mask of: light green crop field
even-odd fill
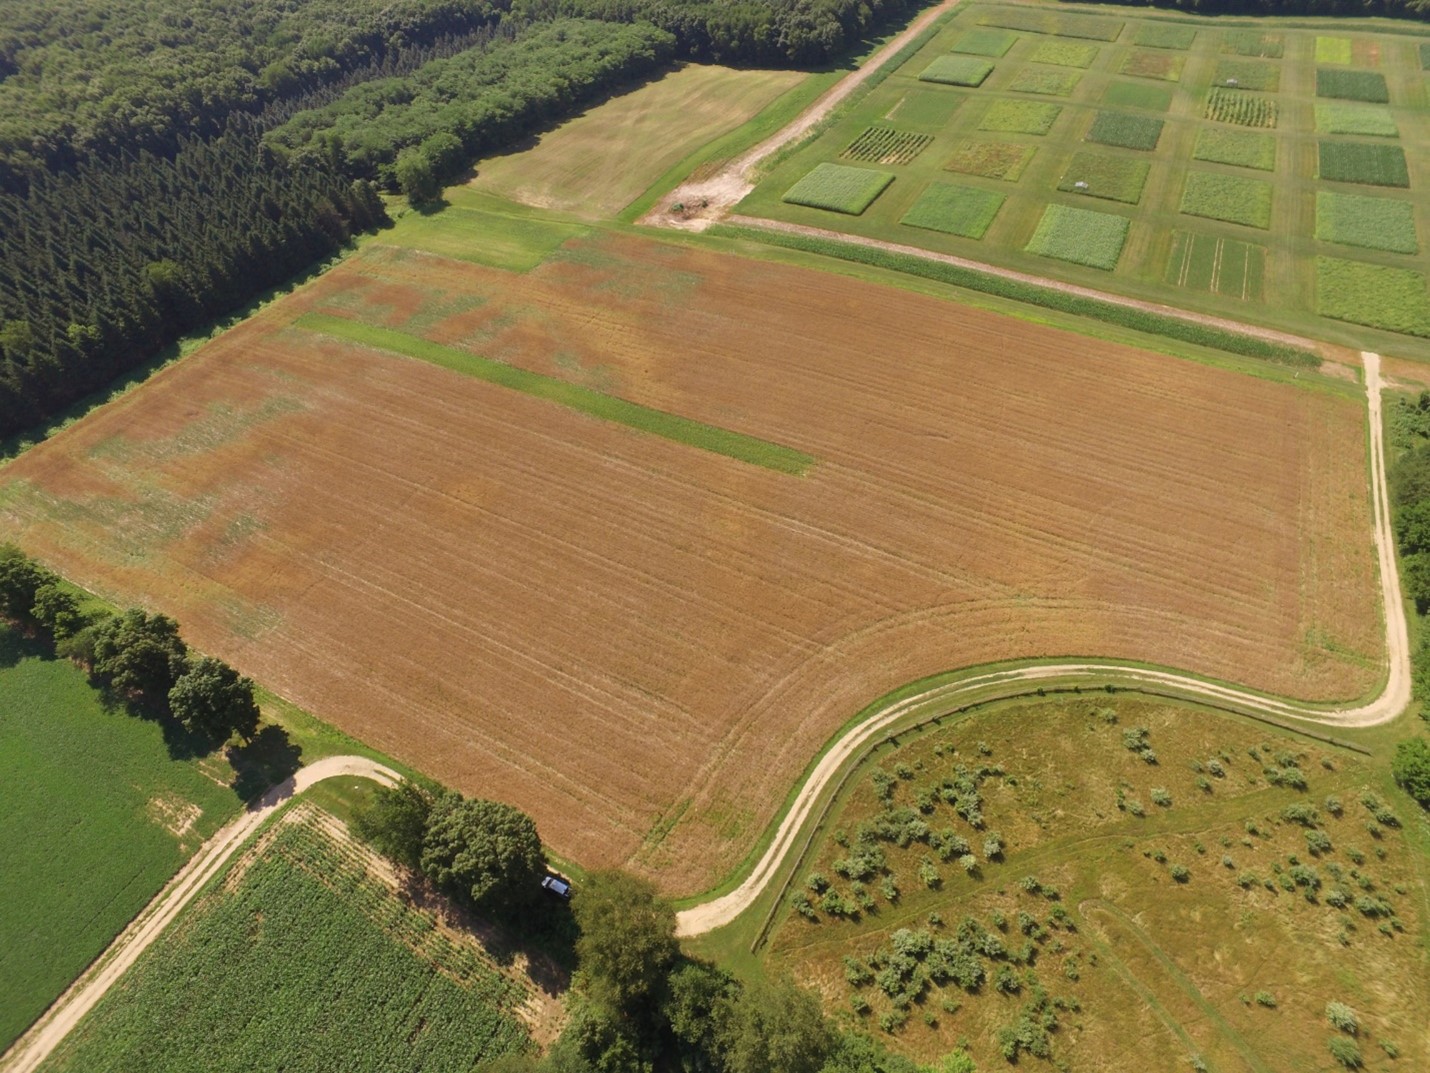
[[[903,64],[835,113],[825,128],[769,167],[736,212],[956,256],[1369,349],[1384,349],[1430,359],[1430,339],[1418,310],[1427,270],[1417,238],[1430,221],[1430,101],[1420,63],[1430,30],[1401,21],[1356,20],[1326,31],[1324,22],[1235,18],[1209,20],[1123,7],[1013,6],[990,0],[973,0],[953,11]],[[802,179],[820,164],[833,163],[865,130],[883,125],[928,139],[909,160],[877,162],[893,179],[857,215],[791,203]],[[1004,199],[985,229],[926,227],[924,194],[950,177]],[[1087,207],[1092,198],[1103,198],[1102,213],[1120,218],[1118,253],[1069,258],[1067,244],[1048,241],[1064,222],[1049,206]],[[1316,266],[1321,257],[1396,270],[1394,291],[1362,312],[1318,291],[1333,275]],[[976,73],[955,86],[919,80],[930,68]],[[1366,208],[1356,201],[1317,200],[1323,193],[1392,199]],[[1368,211],[1380,214],[1362,242],[1350,238]],[[1386,313],[1390,301],[1410,302],[1402,317]]]
[[[0,1050],[9,1045],[111,941],[205,839],[240,808],[238,796],[221,781],[220,761],[171,760],[160,725],[106,709],[82,672],[68,662],[40,658],[6,627],[0,627],[0,812],[6,819],[0,830],[0,1030]]]

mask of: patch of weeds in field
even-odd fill
[[[1004,195],[974,187],[935,182],[928,187],[901,220],[903,224],[974,239],[982,238],[1005,200]]]
[[[1139,202],[1151,165],[1147,160],[1091,151],[1080,151],[1075,154],[1058,185],[1059,190],[1131,204]]]
[[[1268,92],[1275,92],[1279,89],[1280,73],[1279,64],[1241,59],[1226,59],[1218,62],[1213,78],[1213,85],[1230,87],[1253,91]]]
[[[1253,92],[1214,87],[1209,92],[1205,112],[1206,118],[1220,122],[1255,128],[1275,128],[1279,117],[1276,99]]]
[[[1318,177],[1325,180],[1391,187],[1405,188],[1409,186],[1409,175],[1404,152],[1401,146],[1330,141],[1323,141],[1319,142],[1319,158]]]
[[[1350,38],[1339,36],[1316,35],[1314,49],[1315,63],[1320,63],[1348,65],[1352,62],[1352,42]]]
[[[861,215],[894,179],[893,173],[826,163],[820,163],[787,190],[782,199],[785,202],[853,215]]]
[[[1167,112],[1174,95],[1174,89],[1169,86],[1148,85],[1140,83],[1114,81],[1108,84],[1102,96],[1102,103],[1113,106],[1133,107],[1160,112]]]
[[[1069,96],[1078,84],[1082,76],[1080,72],[1073,70],[1051,69],[1030,66],[1020,69],[1008,87],[1011,91],[1056,96]]]
[[[1251,130],[1237,130],[1218,127],[1204,127],[1199,131],[1193,154],[1194,159],[1267,171],[1274,170],[1276,155],[1276,141],[1273,135]]]
[[[1280,59],[1284,54],[1284,37],[1277,33],[1267,33],[1255,30],[1235,30],[1227,33],[1222,40],[1221,52],[1232,55]]]
[[[1371,103],[1389,103],[1389,95],[1385,77],[1379,73],[1367,71],[1318,68],[1316,74],[1316,95],[1320,97],[1359,101]]]
[[[1393,116],[1388,109],[1370,105],[1347,102],[1331,101],[1315,103],[1314,107],[1316,131],[1320,133],[1358,135],[1386,137],[1398,137],[1400,132]]]
[[[1049,40],[1040,43],[1027,58],[1032,62],[1058,66],[1087,69],[1095,61],[1100,50],[1098,46],[1083,43],[1054,40]]]
[[[1107,213],[1055,204],[1047,207],[1032,237],[1025,248],[1029,252],[1077,264],[1109,271],[1115,268],[1128,234],[1129,222],[1127,218]]]
[[[1133,50],[1124,57],[1120,72],[1126,75],[1173,82],[1179,81],[1185,61],[1185,57],[1174,53],[1143,50]]]
[[[1098,111],[1085,137],[1084,141],[1145,151],[1156,149],[1163,127],[1163,121],[1150,117],[1111,111]]]
[[[1319,191],[1316,196],[1316,238],[1323,241],[1400,253],[1414,254],[1419,251],[1412,204],[1407,201],[1331,191]]]
[[[901,131],[891,127],[877,125],[868,127],[849,144],[840,156],[846,159],[884,164],[905,165],[912,162],[933,140],[931,135],[924,133]]]
[[[1005,99],[993,101],[979,124],[979,129],[990,132],[1019,133],[1038,135],[1046,135],[1063,111],[1060,105],[1037,102]]]
[[[1185,214],[1230,222],[1263,229],[1269,229],[1271,215],[1272,187],[1268,182],[1236,175],[1229,175],[1216,172],[1192,171],[1188,175],[1179,210]]]
[[[994,69],[994,64],[987,60],[969,56],[947,55],[936,59],[929,64],[918,77],[921,81],[968,87],[979,87]]]
[[[999,58],[1005,55],[1018,39],[1018,35],[1003,29],[987,27],[977,27],[965,31],[951,48],[951,52],[993,58]]]
[[[1140,46],[1173,50],[1188,50],[1196,38],[1197,31],[1193,27],[1148,20],[1138,23],[1132,42]]]
[[[1331,318],[1381,329],[1430,338],[1430,298],[1427,294],[1425,276],[1418,271],[1329,257],[1318,257],[1316,261],[1317,295],[1317,313]]]
[[[1017,181],[1036,153],[1036,147],[1024,145],[1020,143],[968,140],[959,145],[945,167],[949,171],[1006,181]]]

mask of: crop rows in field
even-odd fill
[[[1389,103],[1389,94],[1385,77],[1377,72],[1320,68],[1316,71],[1316,95],[1320,97],[1375,103]]]
[[[1325,180],[1389,187],[1406,187],[1410,185],[1407,163],[1403,149],[1398,145],[1329,141],[1318,142],[1318,177]]]
[[[1278,105],[1275,99],[1252,92],[1214,87],[1209,91],[1205,112],[1207,118],[1215,121],[1256,128],[1276,128],[1278,117]]]
[[[1150,168],[1147,160],[1092,151],[1079,151],[1073,157],[1057,187],[1060,191],[1071,192],[1135,205],[1140,199]]]
[[[1005,200],[1004,195],[973,187],[938,182],[930,184],[901,220],[904,224],[974,239],[982,238]]]
[[[1414,270],[1323,256],[1316,259],[1317,311],[1325,316],[1371,327],[1430,338],[1430,303],[1424,274]]]
[[[1111,111],[1098,111],[1085,137],[1086,141],[1144,151],[1154,150],[1160,139],[1164,124],[1163,120],[1151,117]]]
[[[994,63],[973,56],[945,55],[937,58],[926,67],[918,77],[921,81],[968,87],[979,87],[994,69]]]
[[[1266,171],[1274,170],[1276,155],[1276,138],[1271,134],[1258,131],[1209,126],[1201,129],[1198,133],[1193,155],[1194,159]]]
[[[1266,250],[1264,246],[1231,239],[1179,230],[1175,232],[1166,272],[1166,281],[1179,289],[1205,292],[1243,300],[1261,300],[1263,296]]]
[[[1130,221],[1124,217],[1101,212],[1054,204],[1046,208],[1032,237],[1026,247],[1029,252],[1107,271],[1115,268],[1127,236]]]
[[[1262,180],[1233,174],[1196,170],[1188,173],[1179,211],[1185,214],[1224,221],[1267,230],[1271,224],[1272,184]]]
[[[787,191],[783,199],[787,202],[854,215],[862,214],[894,179],[893,173],[824,163],[818,165]]]
[[[1381,197],[1373,197],[1335,191],[1318,191],[1316,197],[1316,237],[1323,241],[1400,253],[1413,254],[1419,251],[1412,204],[1407,201]]]
[[[933,141],[932,135],[917,132],[901,131],[891,127],[879,126],[869,126],[839,155],[846,159],[885,164],[909,164]]]

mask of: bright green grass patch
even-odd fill
[[[1092,40],[1113,41],[1120,36],[1124,24],[1119,20],[1095,16],[1007,8],[983,15],[978,20],[980,25]]]
[[[1419,251],[1414,218],[1413,205],[1407,201],[1322,190],[1316,194],[1316,236],[1319,240],[1353,246],[1411,254]]]
[[[1276,99],[1258,93],[1213,87],[1209,92],[1205,112],[1206,117],[1215,121],[1256,128],[1276,128],[1278,117],[1278,107]]]
[[[894,179],[893,173],[826,163],[821,163],[792,186],[782,198],[785,202],[834,211],[852,215],[860,215]]]
[[[1174,95],[1173,87],[1119,81],[1108,83],[1102,97],[1102,103],[1113,106],[1137,107],[1152,111],[1165,112],[1169,107]]]
[[[1316,75],[1316,95],[1320,97],[1362,101],[1372,103],[1388,103],[1389,97],[1386,81],[1383,75],[1375,72],[1355,70],[1318,69]]]
[[[1077,86],[1082,76],[1081,72],[1074,70],[1052,69],[1030,66],[1019,69],[1008,88],[1012,91],[1055,96],[1069,96]]]
[[[1017,100],[1001,99],[992,103],[979,124],[979,129],[984,131],[1046,135],[1062,112],[1062,106],[1053,104]]]
[[[995,67],[990,61],[969,56],[947,55],[936,59],[929,64],[918,77],[921,81],[968,87],[976,87],[982,84]]]
[[[1220,127],[1203,127],[1198,133],[1193,154],[1195,159],[1268,171],[1274,170],[1276,155],[1276,140],[1274,135],[1252,130],[1239,130]]]
[[[1139,202],[1151,165],[1147,160],[1093,151],[1079,151],[1073,157],[1058,186],[1059,190],[1131,204]]]
[[[1124,217],[1096,211],[1054,204],[1047,207],[1031,239],[1025,248],[1028,252],[1104,270],[1115,269],[1129,230],[1129,221]]]
[[[560,380],[395,331],[339,317],[310,313],[297,318],[297,327],[418,359],[501,386],[562,405],[589,415],[677,442],[780,472],[798,475],[808,472],[817,460],[811,456],[781,445],[641,405]]]
[[[1405,154],[1399,145],[1391,145],[1328,141],[1319,141],[1319,158],[1318,177],[1325,180],[1404,188],[1410,186]]]
[[[999,180],[1016,182],[1033,158],[1037,148],[1020,143],[970,140],[961,143],[945,166],[945,170]]]
[[[1138,23],[1133,40],[1136,45],[1155,48],[1178,50],[1188,50],[1195,40],[1197,30],[1192,27],[1149,20]]]
[[[1222,42],[1221,51],[1228,54],[1252,57],[1279,59],[1284,55],[1284,39],[1281,34],[1264,32],[1253,30],[1235,30],[1227,33]]]
[[[1163,127],[1163,121],[1154,118],[1111,111],[1098,111],[1085,137],[1085,141],[1140,150],[1155,150]]]
[[[83,673],[67,661],[40,658],[7,627],[0,626],[0,804],[5,820],[0,839],[0,1050],[14,1040],[116,936],[202,842],[241,807],[236,793],[205,775],[200,763],[171,759],[159,724],[107,710]],[[192,818],[194,824],[181,838],[165,828]]]
[[[1315,40],[1314,53],[1316,63],[1323,63],[1349,65],[1352,61],[1352,40],[1347,37],[1318,35]]]
[[[433,915],[402,901],[307,825],[288,823],[231,889],[219,885],[149,950],[44,1067],[50,1071],[143,1070],[147,1073],[225,1073],[262,1068],[297,1073],[466,1070],[498,1055],[532,1050],[531,1039],[515,1014],[525,995],[478,952],[435,929]]]
[[[1248,90],[1266,92],[1276,92],[1279,88],[1280,68],[1277,64],[1253,60],[1235,59],[1226,59],[1218,62],[1213,78],[1213,84]]]
[[[1314,106],[1316,130],[1321,133],[1393,137],[1399,137],[1399,130],[1390,110],[1370,105],[1337,101],[1316,102]]]
[[[1424,275],[1418,271],[1319,256],[1316,260],[1317,288],[1317,312],[1324,316],[1376,328],[1424,337],[1430,335],[1430,303]]]
[[[1179,210],[1185,214],[1230,222],[1263,229],[1269,228],[1271,214],[1272,192],[1271,184],[1262,180],[1213,172],[1191,171],[1188,176]]]
[[[907,225],[975,239],[982,238],[1005,200],[1004,195],[974,187],[935,182],[928,187],[900,221]]]
[[[1264,246],[1221,237],[1179,230],[1175,232],[1165,276],[1166,282],[1181,289],[1204,292],[1243,300],[1262,301],[1264,290],[1266,250]]]
[[[935,89],[925,90],[914,89],[907,92],[885,118],[902,125],[931,129],[939,129],[948,121],[967,98],[963,95]]]
[[[1066,41],[1050,40],[1040,43],[1028,57],[1033,62],[1083,69],[1088,68],[1095,60],[1099,51],[1099,46]]]
[[[1186,57],[1172,53],[1143,50],[1134,50],[1125,55],[1120,71],[1127,75],[1165,81],[1179,81]]]
[[[534,216],[507,215],[457,203],[432,213],[409,212],[401,217],[395,227],[380,233],[376,241],[401,247],[420,249],[447,257],[511,271],[525,272],[541,264],[566,241],[589,232],[584,227]],[[448,197],[461,197],[459,190],[449,190]]]
[[[953,52],[995,58],[1003,57],[1018,39],[1018,35],[1003,29],[993,28],[972,28],[963,33],[951,50]]]

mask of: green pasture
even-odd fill
[[[1417,234],[1430,223],[1425,145],[1430,145],[1430,102],[1420,60],[1430,29],[1362,19],[1327,32],[1324,21],[1191,18],[1119,7],[1020,7],[979,0],[958,8],[896,69],[841,108],[814,136],[774,161],[736,213],[920,248],[1356,346],[1430,356],[1430,343],[1417,342],[1424,277]],[[1392,270],[1396,285],[1357,320],[1324,296],[1322,258]],[[858,159],[883,175],[867,179],[821,208],[808,193],[829,183],[821,165],[856,163],[847,152],[867,134],[890,152]],[[1103,229],[1119,238],[1070,258],[1071,243],[1059,239],[1069,219],[1055,205],[1117,218]],[[1396,300],[1412,303],[1397,316],[1383,308]],[[990,195],[975,212],[972,189]],[[897,147],[917,144],[917,151],[898,157]]]

